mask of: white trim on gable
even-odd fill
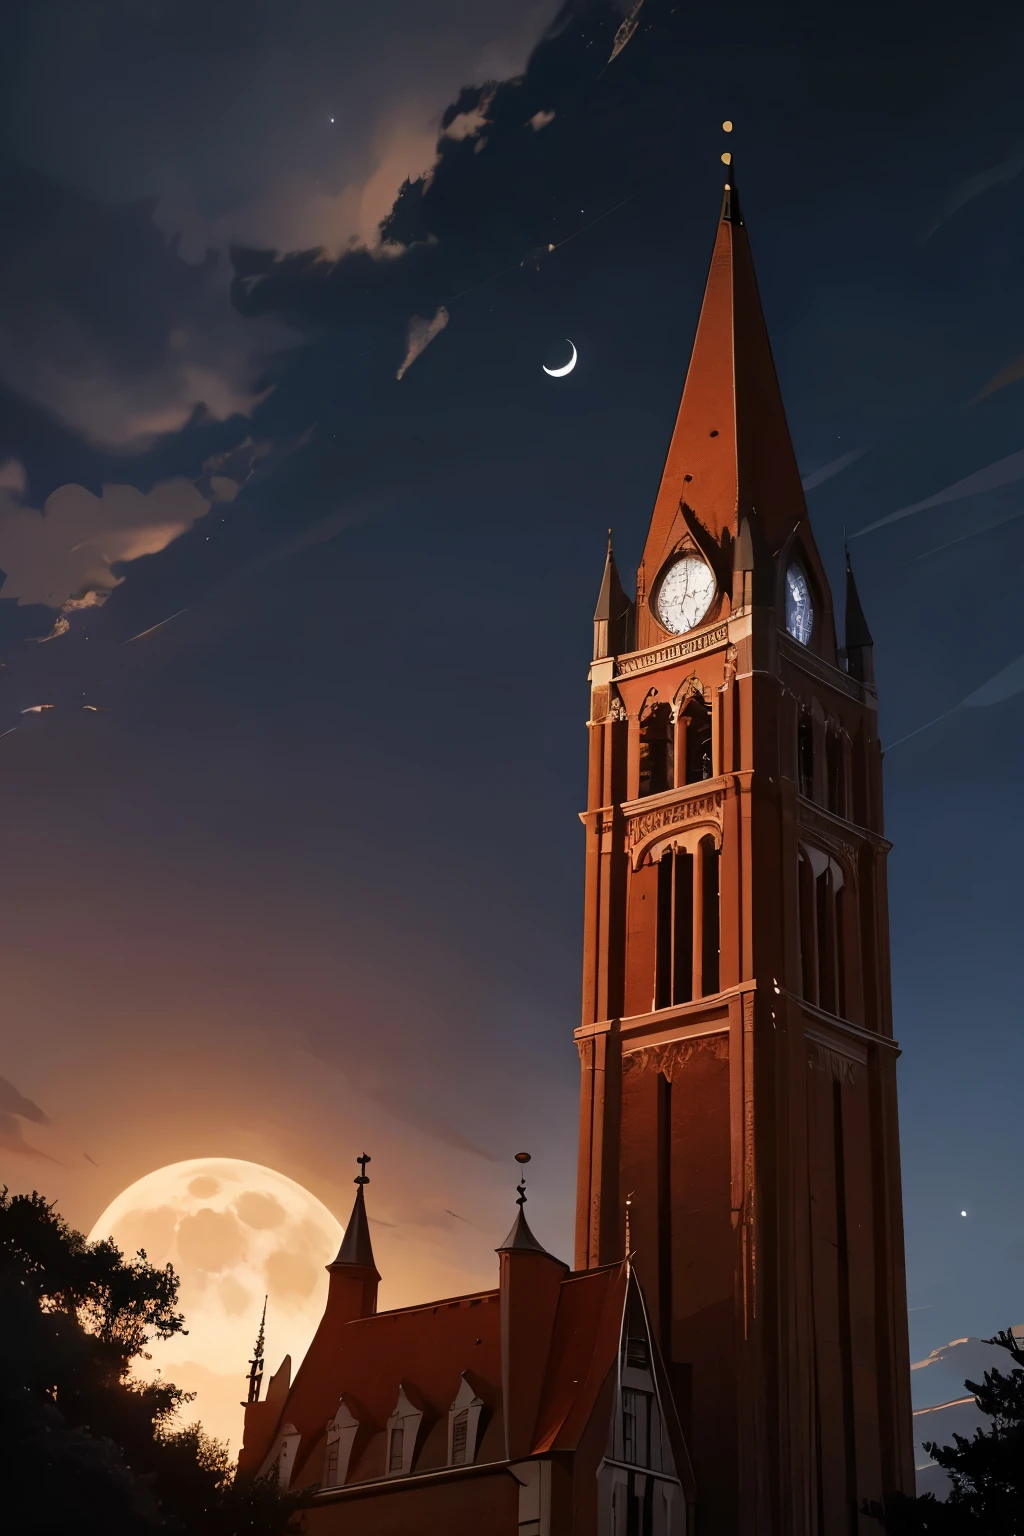
[[[283,1425],[260,1469],[259,1476],[266,1476],[276,1469],[279,1488],[283,1490],[288,1489],[295,1464],[295,1460],[302,1435],[293,1424],[289,1422]]]
[[[668,1432],[653,1357],[654,1346],[644,1299],[633,1275],[626,1290],[617,1360],[616,1385],[605,1455],[598,1469],[598,1536],[625,1536],[630,1524],[630,1506],[645,1502],[650,1481],[655,1485],[650,1492],[653,1519],[652,1536],[683,1536],[687,1528],[686,1502]]]

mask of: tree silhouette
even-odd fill
[[[110,1240],[91,1243],[37,1193],[10,1197],[5,1186],[0,1199],[0,1527],[41,1536],[143,1536],[159,1530],[185,1536],[276,1536],[293,1529],[297,1498],[279,1491],[274,1482],[235,1483],[228,1450],[195,1424],[179,1428],[176,1416],[195,1397],[166,1381],[139,1382],[129,1374],[137,1361],[150,1359],[149,1345],[187,1330],[177,1306],[179,1280],[171,1267],[153,1267],[143,1251],[127,1260]]]
[[[888,1497],[884,1506],[866,1506],[863,1512],[878,1518],[889,1536],[971,1536],[971,1532],[993,1536],[1020,1536],[1024,1531],[1024,1348],[1008,1329],[987,1342],[1004,1347],[1016,1365],[1008,1374],[996,1369],[985,1372],[982,1384],[966,1380],[965,1389],[974,1394],[979,1407],[993,1421],[990,1428],[978,1428],[971,1439],[954,1433],[954,1445],[942,1447],[927,1441],[924,1448],[948,1474],[952,1489],[946,1502],[927,1495],[914,1499],[901,1494]]]

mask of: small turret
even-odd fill
[[[354,1181],[358,1189],[352,1211],[337,1257],[327,1266],[330,1277],[327,1316],[345,1316],[348,1320],[373,1315],[376,1310],[377,1289],[380,1277],[375,1265],[365,1204],[364,1189],[369,1180],[364,1169],[371,1159],[365,1152],[357,1160],[361,1171]]]
[[[533,1448],[533,1436],[562,1282],[569,1267],[547,1252],[535,1238],[525,1218],[525,1163],[531,1160],[526,1152],[515,1155],[522,1172],[517,1194],[518,1214],[509,1235],[499,1249],[503,1404],[506,1456],[511,1459],[529,1455]]]
[[[600,590],[594,616],[594,645],[593,656],[595,660],[611,655],[617,655],[632,649],[632,627],[633,605],[622,588],[613,552],[611,531],[609,528],[606,561]]]
[[[754,510],[739,513],[737,534],[733,547],[732,611],[771,604],[772,564],[760,522]]]

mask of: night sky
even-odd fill
[[[1020,1002],[1024,644],[1017,576],[1024,554],[1024,143],[1019,106],[1020,8],[644,2],[630,43],[605,67],[623,10],[604,0],[553,7],[516,0],[290,0],[8,0],[0,65],[0,570],[0,858],[4,874],[1,1172],[14,1188],[41,1188],[86,1228],[126,1184],[166,1162],[209,1155],[252,1159],[288,1173],[346,1218],[357,1151],[373,1153],[371,1200],[384,1306],[495,1283],[494,1247],[512,1221],[516,1149],[532,1151],[530,1218],[540,1238],[570,1259],[575,1160],[588,658],[607,527],[630,574],[640,553],[681,388],[718,214],[724,148],[733,150],[778,369],[819,546],[840,604],[844,527],[876,646],[886,773],[894,982],[913,1359],[952,1338],[1024,1321]],[[569,378],[542,373],[567,357],[570,337],[580,358]]]

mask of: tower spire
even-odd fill
[[[337,1255],[327,1269],[334,1271],[347,1267],[353,1267],[372,1271],[380,1279],[375,1264],[365,1205],[364,1188],[370,1182],[365,1167],[372,1159],[364,1152],[356,1160],[360,1167],[360,1173],[354,1180],[357,1190],[352,1212]]]
[[[760,522],[766,550],[774,557],[798,526],[808,539],[804,496],[758,291],[747,228],[740,204],[732,151],[724,153],[726,180],[707,282],[682,397],[640,566],[635,645],[642,650],[667,638],[648,605],[668,556],[689,544],[706,556],[709,541],[720,548],[728,566],[743,516]]]
[[[265,1294],[264,1304],[253,1356],[250,1360],[250,1370],[247,1379],[248,1383],[247,1400],[240,1405],[245,1407],[258,1401],[263,1376],[265,1355],[265,1324],[268,1298]]]

